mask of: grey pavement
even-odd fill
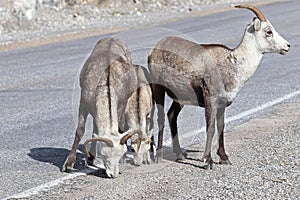
[[[78,100],[78,74],[82,65],[96,42],[107,35],[100,36],[30,48],[16,50],[0,53],[0,142],[0,198],[4,198],[68,175],[60,171],[64,161],[68,154],[74,138]],[[300,59],[299,55],[300,49],[300,29],[299,25],[300,17],[300,4],[297,0],[259,6],[259,7],[277,30],[283,36],[291,43],[291,51],[285,56],[274,54],[265,55],[257,71],[240,92],[235,101],[227,110],[226,114],[228,118],[294,92],[300,90]],[[134,62],[145,65],[146,61],[146,56],[152,46],[161,38],[167,35],[175,35],[189,38],[200,43],[221,43],[233,48],[239,44],[246,25],[251,22],[254,15],[249,11],[242,9],[236,9],[225,12],[178,21],[154,27],[150,27],[114,34],[127,42],[131,50]],[[204,127],[204,109],[186,106],[179,118],[179,135]],[[271,108],[264,110],[229,123],[227,129],[232,128],[250,118],[269,112]],[[75,168],[80,169],[84,168],[83,160],[84,156],[79,150]],[[192,141],[184,141],[184,146],[194,143],[200,135],[195,134]],[[297,95],[288,101],[300,102],[300,97]],[[167,128],[165,141],[169,140],[170,136]],[[89,128],[85,137],[91,133]]]

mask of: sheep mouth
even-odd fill
[[[286,55],[287,54],[289,50],[283,49],[281,49],[280,52],[281,55]]]

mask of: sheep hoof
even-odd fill
[[[91,153],[88,154],[91,156],[87,157],[86,156],[86,161],[87,165],[92,166],[93,166],[93,163],[95,159],[95,155],[94,157]]]
[[[212,169],[213,167],[213,162],[212,158],[204,158],[199,160],[203,161],[201,162],[205,162],[205,166],[204,164],[201,168],[206,169]]]
[[[226,165],[232,165],[232,164],[228,159],[226,160],[221,160],[220,159],[219,164]]]
[[[151,161],[147,159],[148,160],[144,160],[142,163],[146,165],[149,165]]]
[[[61,168],[61,172],[67,172],[68,174],[68,168],[64,165],[62,169]]]
[[[65,164],[64,164],[62,169],[61,170],[62,172],[71,173],[73,170],[73,164],[70,164],[70,162],[66,161]]]
[[[77,171],[72,167],[64,167],[62,170],[62,172],[69,173],[73,173],[71,172]]]
[[[162,157],[158,156],[156,156],[155,161],[155,163],[161,163],[162,161]]]
[[[67,173],[71,173],[75,170],[73,168],[69,168],[64,171]]]
[[[181,152],[180,153],[176,153],[176,157],[177,157],[176,161],[180,161],[186,159],[187,157],[187,153],[183,152],[185,153]]]
[[[203,169],[208,170],[206,169],[211,169],[211,171],[213,167],[213,163],[209,163],[205,165],[204,164]]]
[[[160,163],[162,161],[163,157],[163,150],[161,149],[156,151],[155,161],[156,163]]]

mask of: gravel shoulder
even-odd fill
[[[212,170],[207,170],[201,169],[201,163],[199,160],[204,150],[204,144],[199,144],[192,146],[186,148],[188,154],[188,158],[180,163],[174,161],[174,156],[169,149],[165,149],[164,159],[162,163],[135,167],[129,164],[122,164],[121,167],[122,174],[116,179],[111,179],[103,178],[103,171],[69,180],[60,185],[54,187],[49,191],[45,191],[35,196],[30,197],[29,199],[121,199],[297,199],[300,195],[300,161],[299,157],[300,141],[300,124],[299,126],[300,117],[299,113],[300,107],[300,103],[287,103],[275,106],[273,112],[260,118],[254,118],[245,123],[238,126],[230,132],[226,133],[225,140],[227,152],[233,164],[226,166],[215,164]],[[213,152],[217,152],[214,147]]]

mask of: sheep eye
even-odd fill
[[[266,32],[267,36],[272,36],[273,34],[274,33],[270,30]]]

